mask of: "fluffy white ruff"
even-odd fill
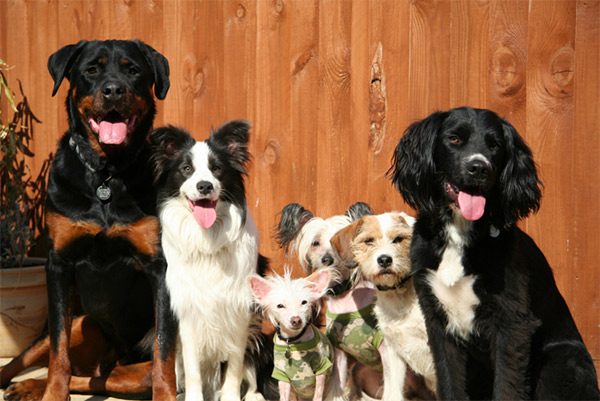
[[[179,322],[180,336],[179,362],[184,361],[186,396],[187,400],[203,400],[203,393],[212,394],[219,389],[220,361],[227,361],[228,365],[221,395],[221,400],[240,400],[240,386],[243,375],[249,382],[249,392],[256,389],[255,379],[252,371],[244,372],[244,355],[250,334],[250,326],[253,316],[251,309],[253,299],[248,279],[256,270],[259,242],[258,232],[249,212],[245,224],[242,224],[242,211],[230,204],[219,201],[217,208],[217,222],[209,229],[203,229],[195,220],[186,200],[182,196],[167,201],[161,208],[160,217],[162,224],[162,245],[168,264],[166,282],[170,292],[172,308]],[[178,384],[181,389],[182,380],[181,363],[178,363]]]
[[[443,306],[448,320],[447,328],[448,332],[467,340],[474,331],[475,310],[480,302],[473,289],[476,278],[472,275],[465,275],[464,267],[462,261],[464,249],[469,243],[469,239],[472,223],[463,218],[460,211],[455,210],[453,222],[445,227],[447,243],[438,269],[429,273],[428,281],[433,293]]]

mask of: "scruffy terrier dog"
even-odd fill
[[[338,255],[343,259],[355,262],[364,278],[374,283],[377,289],[377,299],[374,311],[384,338],[381,348],[384,377],[384,384],[383,400],[388,401],[404,400],[405,376],[408,368],[422,376],[429,391],[418,396],[424,398],[435,398],[436,384],[434,361],[428,345],[428,339],[423,316],[421,312],[411,278],[411,269],[409,253],[414,219],[404,214],[395,212],[374,216],[365,216],[335,234],[331,242]]]
[[[283,276],[273,275],[266,278],[254,276],[250,279],[254,296],[277,331],[274,341],[274,364],[273,377],[279,380],[280,400],[285,401],[301,399],[311,399],[315,401],[340,399],[341,392],[332,376],[335,369],[333,362],[333,348],[327,336],[318,330],[311,322],[313,314],[319,309],[321,297],[325,294],[329,283],[330,273],[329,269],[320,269],[308,277],[292,280],[289,271]]]

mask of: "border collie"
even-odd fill
[[[162,226],[162,245],[168,264],[166,280],[171,296],[171,306],[179,322],[179,346],[177,367],[178,387],[185,391],[187,400],[211,399],[220,393],[220,400],[240,400],[242,380],[248,385],[245,400],[265,400],[257,390],[256,366],[244,357],[248,348],[256,353],[261,341],[259,317],[254,311],[253,298],[248,277],[259,272],[259,237],[257,229],[246,207],[244,178],[250,157],[247,147],[250,127],[246,121],[230,121],[212,132],[208,141],[197,142],[184,130],[172,127],[159,128],[152,133],[150,139],[154,147],[153,160],[158,196],[159,215]],[[221,385],[221,362],[226,362],[224,378]]]
[[[465,107],[435,113],[409,127],[397,146],[389,174],[407,203],[419,211],[411,246],[411,259],[415,286],[425,319],[438,377],[438,395],[443,399],[599,399],[598,382],[592,359],[583,342],[568,308],[555,283],[552,271],[544,256],[531,238],[517,227],[516,222],[539,209],[541,186],[531,152],[514,127],[491,111]]]

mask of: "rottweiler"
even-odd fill
[[[54,81],[53,97],[66,77],[70,83],[66,104],[69,128],[60,141],[50,172],[46,205],[46,224],[50,248],[46,267],[49,305],[48,331],[0,371],[0,385],[6,386],[14,375],[28,366],[48,363],[48,380],[29,380],[12,384],[4,393],[8,400],[67,400],[70,392],[105,394],[131,399],[152,397],[159,400],[176,399],[174,363],[176,328],[165,283],[166,264],[160,245],[160,229],[156,211],[156,195],[153,189],[147,137],[152,127],[156,109],[154,97],[164,99],[169,88],[169,67],[167,59],[142,41],[84,41],[61,48],[49,57],[48,68]],[[78,295],[84,315],[72,318]]]

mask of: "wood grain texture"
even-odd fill
[[[78,1],[0,0],[0,57],[14,67],[6,76],[17,93],[19,80],[32,109],[41,122],[34,127],[32,171],[36,172],[67,127],[64,107],[67,85],[63,84],[55,98],[50,97],[52,82],[45,66],[49,55],[60,47],[84,39],[142,39],[169,58],[171,69],[171,88],[165,101],[157,101],[156,126],[168,123],[185,127],[199,140],[206,139],[211,129],[229,119],[246,118],[252,125],[250,149],[253,155],[248,182],[248,206],[258,225],[262,239],[261,252],[272,259],[274,269],[280,271],[288,262],[271,237],[280,211],[289,202],[299,202],[321,217],[343,213],[354,201],[366,201],[378,212],[408,209],[385,175],[395,146],[409,124],[437,110],[466,105],[493,109],[516,127],[533,150],[545,188],[540,212],[520,224],[544,251],[586,343],[596,361],[600,361],[600,185],[600,4],[599,0],[415,0],[411,1],[283,0],[158,0]],[[4,101],[1,112],[9,112]]]

